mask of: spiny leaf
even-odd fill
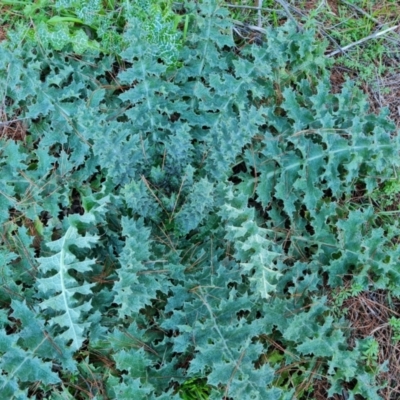
[[[61,327],[67,329],[60,335],[67,340],[72,340],[72,347],[77,350],[82,344],[85,339],[84,334],[85,330],[89,328],[90,323],[83,321],[83,315],[90,311],[90,301],[81,302],[76,296],[78,294],[85,296],[92,294],[92,288],[94,284],[79,280],[74,275],[77,273],[81,275],[89,270],[95,261],[88,259],[82,261],[78,260],[72,251],[72,246],[76,246],[79,248],[88,248],[99,240],[97,236],[81,236],[75,226],[71,224],[62,238],[52,242],[48,243],[48,246],[55,254],[51,256],[37,258],[40,264],[39,269],[42,275],[38,280],[37,286],[41,293],[44,299],[40,304],[41,309],[56,312],[49,321],[50,325],[58,324]],[[88,215],[82,220],[91,222],[94,219]]]

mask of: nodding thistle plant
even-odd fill
[[[0,44],[0,87],[5,124],[10,127],[17,118],[26,121],[24,141],[16,141],[4,134],[0,137],[0,222],[7,233],[1,237],[0,312],[0,390],[3,397],[23,399],[34,396],[46,398],[175,399],[191,393],[194,385],[211,399],[292,399],[310,391],[303,388],[316,376],[326,376],[328,397],[341,392],[344,386],[350,395],[379,400],[376,376],[381,366],[371,368],[363,358],[362,341],[350,347],[347,341],[348,330],[342,328],[328,304],[326,290],[340,287],[349,274],[359,287],[389,288],[393,295],[400,295],[399,252],[392,240],[399,235],[396,226],[381,226],[368,201],[349,202],[355,191],[368,195],[393,177],[393,167],[398,167],[399,143],[385,114],[369,114],[365,98],[348,82],[340,93],[331,94],[323,47],[315,42],[313,32],[299,32],[291,24],[268,30],[261,44],[236,48],[228,12],[213,1],[184,3],[188,17],[186,41],[174,49],[173,66],[159,54],[159,44],[149,34],[148,22],[135,15],[128,18],[123,40],[127,48],[120,54],[124,67],[116,71],[115,58],[103,53],[84,53],[79,57],[58,51],[39,50],[28,41],[12,49],[12,42]],[[283,366],[286,376],[278,378]]]
[[[23,2],[10,0],[11,1],[1,1],[13,8],[4,11],[9,14],[9,20],[11,24],[16,24],[18,28],[18,40],[27,40],[38,44],[46,49],[65,50],[70,44],[75,53],[81,54],[87,50],[100,50],[99,40],[104,39],[97,33],[103,33],[102,29],[102,24],[112,19],[114,23],[114,29],[109,25],[110,31],[115,30],[117,19],[117,15],[114,10],[103,7],[102,0],[57,0],[53,3],[48,0],[43,0],[33,3],[30,1]],[[101,51],[107,51],[103,47]],[[13,21],[17,17],[17,21]]]
[[[71,0],[57,0],[53,2],[42,0],[37,3],[9,0],[1,2],[13,7],[9,15],[10,22],[14,23],[15,16],[22,17],[22,21],[16,22],[19,28],[19,39],[26,39],[39,44],[47,49],[66,50],[71,46],[74,53],[81,54],[88,51],[101,52],[106,54],[119,55],[122,50],[128,46],[129,39],[125,42],[122,36],[127,20],[131,17],[138,18],[143,28],[147,33],[147,40],[154,45],[157,45],[158,56],[170,64],[175,59],[178,48],[181,44],[181,34],[177,27],[183,18],[172,11],[172,1],[161,2],[154,0],[131,1]]]
[[[174,3],[170,0],[163,1],[151,0],[140,0],[133,3],[129,10],[129,15],[138,19],[145,36],[148,43],[151,44],[152,54],[155,58],[161,58],[165,64],[172,64],[177,61],[178,51],[182,44],[182,35],[181,31],[177,29],[180,22],[184,20],[184,30],[183,32],[184,38],[188,20],[187,14],[184,18],[171,11]]]

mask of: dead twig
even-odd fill
[[[258,18],[258,27],[262,27],[262,10],[261,12],[262,8],[263,0],[257,0],[258,6],[258,12],[257,10]]]
[[[7,126],[11,124],[19,122],[25,120],[30,119],[28,118],[18,118],[20,119],[15,119],[13,120],[0,122],[0,126]]]
[[[366,17],[377,24],[378,24],[380,28],[382,25],[380,21],[370,15],[365,11],[359,7],[344,0],[341,0],[342,4],[343,3],[350,8],[354,9],[357,12],[362,15]]]
[[[258,27],[259,26],[245,24],[240,21],[236,20],[232,20],[235,26],[236,25],[246,29],[256,31],[265,34],[267,33],[266,29]]]
[[[344,47],[327,54],[327,57],[332,57],[338,54],[343,53],[351,48],[361,44],[369,40],[374,39],[375,39],[388,33],[397,29],[400,25],[396,25],[392,27],[391,27],[379,32],[375,33],[372,34],[364,38],[350,44]]]
[[[300,31],[302,28],[299,24],[298,22],[292,14],[290,10],[290,8],[294,8],[292,6],[285,1],[283,0],[275,0],[275,2],[282,6],[282,7],[285,11],[286,15],[293,21]]]

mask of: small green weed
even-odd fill
[[[181,385],[179,389],[179,393],[180,397],[184,400],[207,400],[211,392],[211,388],[207,384],[206,379],[198,378],[193,378],[186,381]]]
[[[394,180],[386,181],[381,189],[375,191],[371,196],[371,200],[378,205],[378,209],[382,210],[381,214],[395,210],[400,210],[399,198],[400,190],[400,182],[399,178]]]
[[[342,308],[344,301],[352,297],[354,297],[358,295],[364,290],[363,286],[357,283],[353,283],[350,287],[345,288],[339,291],[335,296],[333,304],[333,313],[337,315],[342,315],[347,311],[342,309]]]
[[[376,368],[378,364],[379,344],[374,338],[370,337],[367,338],[361,341],[361,344],[362,358],[366,363],[368,367],[372,368]]]
[[[391,196],[396,195],[400,193],[400,180],[396,180],[394,181],[390,181],[386,182],[384,186],[383,191],[386,195]]]
[[[398,341],[400,341],[400,318],[392,317],[389,320],[389,324],[392,330],[392,339],[397,342]]]

